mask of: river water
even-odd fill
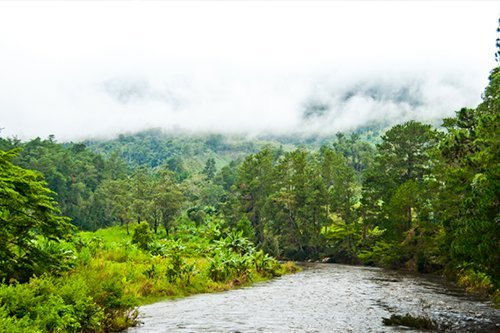
[[[382,317],[389,317],[393,314],[401,314],[424,315],[446,325],[449,332],[500,332],[500,310],[495,310],[486,302],[465,295],[462,291],[438,277],[414,275],[380,269],[332,264],[307,264],[301,273],[288,275],[249,287],[220,293],[198,295],[176,300],[161,302],[141,307],[139,318],[142,324],[127,331],[128,333],[149,332],[412,332],[421,331],[402,327],[383,326]]]

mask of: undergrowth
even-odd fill
[[[198,293],[221,291],[295,271],[297,267],[291,263],[280,264],[273,258],[255,248],[253,244],[240,233],[229,230],[213,232],[214,228],[221,228],[214,224],[198,227],[193,225],[182,228],[168,237],[164,234],[153,235],[146,223],[135,225],[131,234],[127,234],[126,228],[117,226],[92,232],[79,232],[72,242],[60,243],[57,250],[65,252],[67,270],[57,275],[45,275],[34,277],[27,283],[22,284],[11,281],[0,285],[0,333],[35,332],[108,332],[119,331],[136,324],[137,306],[168,298],[176,298]]]

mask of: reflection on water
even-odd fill
[[[371,268],[329,264],[308,264],[302,273],[286,276],[246,288],[220,293],[198,295],[178,300],[156,303],[140,308],[140,320],[144,323],[139,326],[128,330],[129,333],[136,332],[419,332],[401,327],[387,327],[382,325],[382,317],[388,317],[392,314],[401,314],[426,315],[448,325],[450,332],[500,332],[500,311],[492,308],[485,302],[474,299],[436,277],[430,278]]]

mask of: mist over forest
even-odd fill
[[[0,333],[51,332],[122,332],[130,328],[148,331],[148,324],[167,331],[165,317],[171,321],[173,331],[276,331],[384,331],[387,326],[448,332],[498,332],[500,299],[500,130],[500,22],[495,2],[320,1],[10,2],[0,2]],[[219,296],[232,308],[227,314],[214,300]],[[230,302],[222,292],[238,288]],[[275,309],[286,314],[280,322]]]
[[[342,2],[278,3],[266,5],[257,2],[242,4],[134,4],[105,4],[98,11],[89,3],[62,5],[53,11],[42,3],[29,5],[6,3],[0,17],[0,29],[6,33],[0,46],[0,69],[3,79],[0,83],[0,125],[3,136],[17,136],[22,139],[45,138],[52,134],[60,141],[75,141],[92,138],[114,138],[120,134],[159,128],[169,131],[258,134],[329,134],[352,131],[376,123],[385,127],[413,119],[436,124],[462,107],[473,107],[480,102],[482,90],[487,83],[489,70],[493,67],[496,9],[493,3],[387,3],[382,4],[363,2],[348,5]],[[109,16],[104,13],[113,13],[113,24],[109,25]],[[30,19],[29,25],[15,17]],[[93,24],[89,26],[86,17],[92,17]]]

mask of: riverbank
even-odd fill
[[[128,234],[126,227],[117,226],[92,232],[79,232],[72,241],[54,245],[52,250],[62,254],[60,264],[67,265],[66,271],[57,275],[45,275],[31,279],[29,283],[0,285],[0,331],[5,333],[58,331],[71,332],[89,331],[94,332],[108,332],[119,331],[136,324],[137,306],[171,298],[177,298],[200,293],[218,292],[248,285],[298,270],[293,263],[281,264],[261,251],[257,251],[251,242],[237,233],[220,229],[216,222],[202,227],[188,225],[169,236],[164,233],[153,234],[143,225],[134,225]]]

